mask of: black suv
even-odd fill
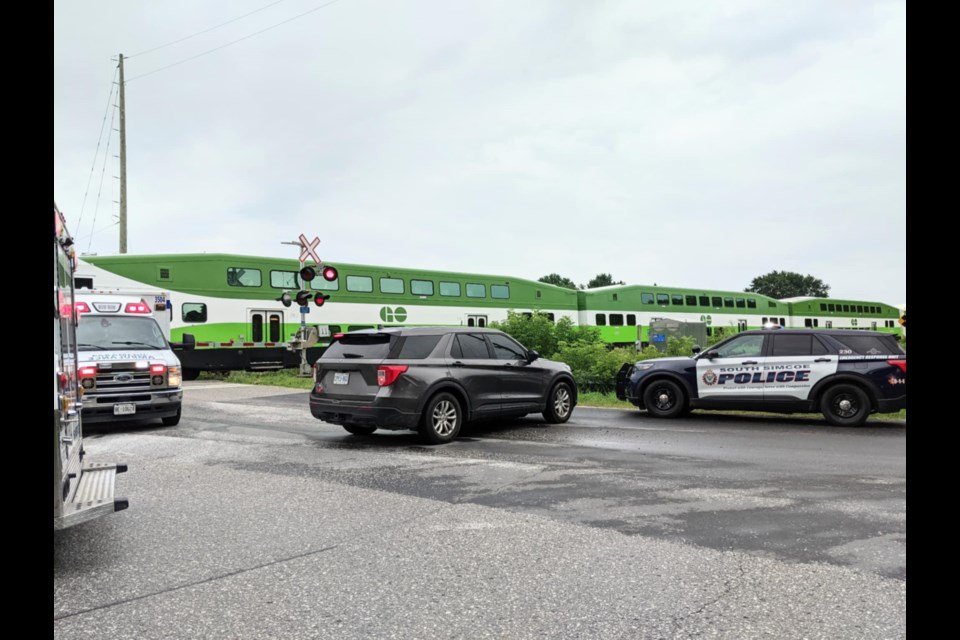
[[[872,412],[891,413],[906,408],[906,355],[892,334],[850,330],[827,330],[773,329],[742,332],[692,357],[652,359],[622,366],[615,382],[618,399],[627,400],[657,417],[673,418],[695,408],[768,411],[785,413],[821,411],[830,424],[842,426],[861,426]]]
[[[349,433],[360,435],[372,434],[377,428],[417,430],[429,443],[446,443],[456,438],[464,422],[495,417],[518,417],[539,411],[549,423],[562,423],[568,420],[577,402],[577,389],[568,365],[544,359],[503,332],[481,328],[418,327],[355,331],[337,336],[314,366],[314,385],[309,401],[313,416],[326,422],[342,425]]]

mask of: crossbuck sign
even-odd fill
[[[301,264],[305,262],[308,257],[313,259],[314,262],[319,265],[321,261],[315,250],[320,243],[320,239],[316,236],[313,241],[308,241],[304,234],[299,234],[299,241],[302,247],[302,250],[299,257],[299,261]]]

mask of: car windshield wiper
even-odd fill
[[[153,349],[164,349],[164,347],[160,346],[153,345],[149,343],[138,341],[113,341],[112,344],[133,345],[139,345],[147,347]]]
[[[107,348],[103,346],[95,344],[87,343],[78,343],[78,348],[80,347],[84,347],[93,349],[106,350]]]

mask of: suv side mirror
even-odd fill
[[[716,350],[710,350],[705,353],[705,357],[710,360],[712,360],[720,356],[718,354]]]
[[[528,350],[526,354],[526,362],[531,363],[540,357],[537,351],[532,350]]]

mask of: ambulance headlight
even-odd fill
[[[635,370],[640,371],[645,371],[650,369],[655,366],[656,363],[648,362],[646,363],[637,363],[635,366]]]
[[[177,387],[181,385],[182,379],[182,375],[180,367],[168,367],[168,385],[173,387]]]

